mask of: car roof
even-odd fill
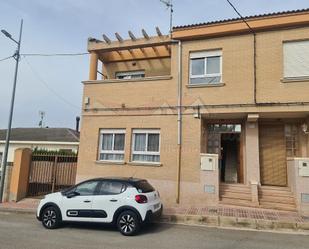
[[[142,181],[144,181],[146,180],[141,178],[125,177],[101,177],[99,178],[95,178],[86,180],[85,182],[90,181],[97,180],[101,181],[103,180],[112,181],[125,182],[130,183],[134,183]]]

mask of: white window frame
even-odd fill
[[[100,156],[102,153],[107,154],[123,154],[124,157],[125,155],[125,146],[126,136],[124,138],[124,150],[114,150],[115,134],[122,134],[126,135],[126,131],[125,129],[107,129],[103,128],[105,129],[100,129],[100,137],[99,142],[100,140],[99,149],[98,161],[119,162],[124,162],[124,160],[114,160],[104,159],[100,159]],[[113,135],[112,142],[112,150],[103,150],[102,145],[103,147],[102,141],[103,143],[103,138],[104,134],[111,134]]]
[[[294,75],[288,74],[291,72],[288,72],[288,64],[292,65],[291,61],[290,63],[287,62],[288,58],[287,56],[288,51],[285,50],[289,48],[287,47],[290,45],[294,45],[304,43],[308,43],[309,45],[309,40],[307,39],[303,40],[293,40],[283,41],[283,47],[282,45],[283,53],[283,79],[288,79],[309,78],[309,74],[299,75]],[[307,62],[308,64],[308,61]]]
[[[222,83],[222,50],[212,50],[212,51],[192,52],[190,52],[190,67],[189,84],[193,85],[208,84],[218,84]],[[212,57],[216,57],[219,56],[220,58],[220,73],[208,74],[207,73],[207,58]],[[204,59],[204,74],[200,75],[192,75],[192,59]],[[208,83],[191,83],[191,79],[198,78],[216,77],[220,76],[221,78],[220,82]]]
[[[132,147],[131,160],[132,162],[143,163],[148,164],[146,163],[153,164],[160,164],[160,162],[153,161],[139,161],[133,160],[133,156],[134,154],[145,155],[151,155],[160,156],[160,160],[161,162],[160,150],[161,152],[161,138],[160,129],[133,129],[132,132]],[[150,134],[159,134],[159,151],[157,152],[151,151],[147,151],[148,149],[147,144],[148,146],[148,135]],[[135,151],[135,134],[146,134],[146,136],[145,145],[146,151]]]
[[[118,79],[119,79],[118,76],[125,76],[127,77],[121,79],[125,80],[130,79],[136,79],[131,77],[135,75],[144,75],[144,76],[139,78],[143,78],[145,77],[145,70],[140,70],[138,71],[126,71],[116,72],[115,74],[115,78]]]

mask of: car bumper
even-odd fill
[[[161,205],[161,208],[154,212],[153,212],[150,210],[147,212],[145,220],[146,223],[151,222],[158,221],[162,215],[163,211],[163,205]]]

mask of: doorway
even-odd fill
[[[242,150],[242,138],[243,140],[242,131],[242,125],[239,123],[209,123],[207,126],[207,153],[218,154],[219,158],[219,167],[220,181],[223,183],[235,184],[244,182],[243,167],[242,159],[243,155]]]
[[[221,182],[228,183],[239,183],[240,181],[239,177],[240,165],[240,134],[238,133],[225,133],[221,134],[221,161],[220,174]]]

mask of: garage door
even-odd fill
[[[259,139],[260,161],[261,181],[262,185],[285,186],[287,185],[287,176],[286,153],[286,147],[284,131],[284,124],[260,124],[259,129]]]

